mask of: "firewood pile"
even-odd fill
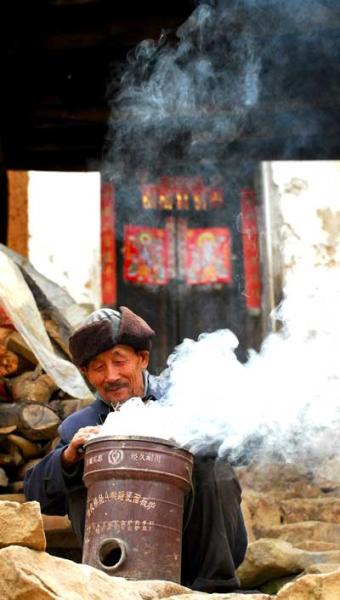
[[[23,483],[26,471],[55,447],[59,441],[58,427],[63,419],[73,412],[89,404],[92,400],[91,394],[82,381],[85,392],[81,398],[72,396],[69,392],[71,385],[65,386],[67,391],[57,384],[53,372],[47,372],[46,363],[44,367],[38,358],[39,354],[35,345],[29,343],[28,335],[23,335],[15,326],[13,316],[8,309],[1,288],[2,269],[0,279],[0,494],[14,494],[23,492]],[[72,330],[72,326],[45,294],[25,269],[17,270],[16,275],[21,278],[20,284],[27,286],[30,300],[35,303],[34,310],[40,313],[41,320],[39,326],[44,328],[52,347],[53,353],[51,363],[55,354],[55,360],[66,367],[65,373],[74,367],[71,362],[68,347],[68,338]],[[13,295],[17,292],[14,288]]]

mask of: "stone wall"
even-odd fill
[[[24,600],[28,598],[43,600],[102,600],[104,596],[108,600],[199,600],[211,598],[218,600],[268,600],[272,598],[279,600],[338,600],[340,585],[340,546],[336,538],[340,525],[340,482],[336,479],[309,481],[308,474],[301,473],[297,469],[272,465],[264,467],[239,467],[239,475],[244,487],[244,497],[243,506],[250,542],[245,560],[238,570],[242,588],[237,594],[206,594],[192,591],[175,583],[162,581],[131,581],[118,577],[110,577],[104,573],[89,566],[78,564],[70,560],[52,556],[45,551],[45,534],[38,502],[20,503],[0,500],[0,597],[4,600]],[[272,493],[268,493],[269,486],[280,482]]]

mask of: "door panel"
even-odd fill
[[[243,289],[242,239],[238,228],[240,205],[239,192],[228,198],[228,191],[223,187],[212,189],[206,188],[200,180],[168,179],[164,183],[164,177],[161,182],[143,187],[138,186],[117,190],[117,250],[118,304],[128,306],[147,320],[156,332],[150,368],[157,373],[164,367],[167,357],[174,347],[185,337],[196,338],[200,333],[228,327],[240,338],[240,358],[245,348],[245,324],[246,310]]]

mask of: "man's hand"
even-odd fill
[[[96,426],[90,426],[79,429],[61,455],[61,459],[63,468],[67,471],[71,471],[80,460],[82,460],[83,456],[79,450],[93,434],[99,433],[102,426],[98,425]]]

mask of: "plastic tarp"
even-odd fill
[[[93,398],[92,394],[75,365],[57,355],[53,348],[45,328],[40,314],[31,291],[26,283],[20,270],[11,258],[0,249],[0,301],[15,327],[35,355],[45,372],[49,374],[58,386],[72,397],[83,399]]]
[[[37,271],[29,261],[24,257],[2,244],[0,244],[0,250],[33,279],[45,295],[62,314],[72,327],[76,327],[87,315],[86,310],[77,304],[66,290]]]

